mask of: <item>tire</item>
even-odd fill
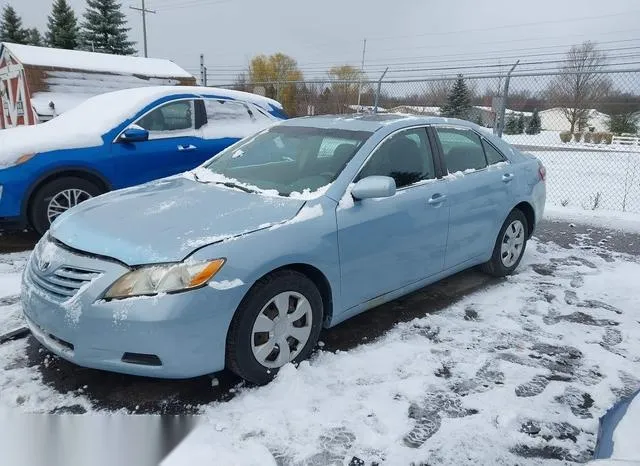
[[[484,272],[497,277],[502,277],[513,273],[518,266],[524,254],[528,237],[528,223],[525,215],[518,209],[513,209],[502,226],[498,235],[494,248],[491,259],[481,266]],[[502,249],[502,245],[511,241],[511,245],[517,245],[519,240],[509,240],[509,235],[513,238],[521,238],[521,245],[517,252],[517,258],[514,249],[508,247],[509,251],[506,256]],[[516,234],[515,230],[520,231],[520,235]]]
[[[67,199],[64,195],[65,191],[72,191],[80,194],[71,196],[70,201],[72,207],[89,198],[102,194],[103,191],[95,184],[85,179],[77,177],[64,177],[50,181],[38,189],[31,198],[29,205],[29,217],[31,226],[39,235],[43,235],[48,229],[51,223],[49,215],[49,208],[52,201],[56,198],[62,200],[57,204],[64,207]],[[56,209],[52,207],[52,211],[61,212],[61,208]]]
[[[277,373],[280,367],[288,362],[296,364],[308,357],[317,343],[323,322],[323,301],[317,287],[307,276],[292,270],[281,270],[273,273],[263,278],[256,283],[241,302],[231,323],[226,342],[226,360],[227,368],[247,381],[260,385],[268,383]],[[290,335],[285,343],[289,348],[289,359],[284,352],[280,360],[280,345],[276,342],[289,331],[299,333],[308,332],[308,337],[304,344]],[[279,303],[286,303],[286,316],[294,316],[294,311],[307,309],[303,317],[298,320],[277,320],[285,315],[278,313],[278,306],[272,301],[278,296],[289,299],[280,298]],[[304,300],[310,305],[310,315],[306,306]],[[272,331],[262,331],[270,327]]]

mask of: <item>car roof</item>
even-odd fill
[[[345,130],[374,132],[384,127],[388,127],[393,130],[407,126],[435,124],[454,124],[473,128],[477,125],[467,121],[449,118],[437,117],[424,117],[407,114],[395,113],[384,113],[380,114],[355,114],[311,116],[295,118],[282,122],[281,125],[288,126],[311,127],[326,129],[341,129]]]

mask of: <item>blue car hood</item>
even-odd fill
[[[109,193],[87,201],[63,214],[52,225],[49,235],[70,247],[93,254],[111,257],[130,265],[180,261],[200,247],[235,236],[248,233],[293,218],[305,202],[301,200],[247,193],[213,184],[204,184],[181,176]]]

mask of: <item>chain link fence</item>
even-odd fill
[[[501,105],[505,106],[502,138],[522,150],[533,154],[546,164],[548,176],[548,204],[578,209],[640,212],[640,138],[638,132],[640,117],[640,69],[611,71],[599,70],[586,73],[531,72],[511,75],[505,99],[506,74],[464,76],[464,82],[468,92],[469,106],[464,109],[464,117],[494,132],[500,123]],[[380,112],[390,112],[429,116],[441,116],[457,77],[416,80],[372,82],[334,81],[276,82],[248,84],[240,89],[273,97],[280,101],[291,116]]]

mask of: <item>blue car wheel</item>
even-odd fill
[[[31,225],[38,234],[43,235],[48,229],[50,225],[60,214],[86,200],[96,196],[102,194],[102,190],[92,182],[78,177],[62,177],[49,182],[37,190],[31,199],[29,207],[29,213]]]
[[[243,300],[237,310],[230,327],[226,345],[227,367],[232,371],[244,379],[257,384],[266,384],[275,376],[280,367],[290,362],[297,363],[305,359],[310,355],[318,340],[323,320],[323,300],[317,287],[307,276],[292,270],[282,270],[269,275],[257,282]]]

